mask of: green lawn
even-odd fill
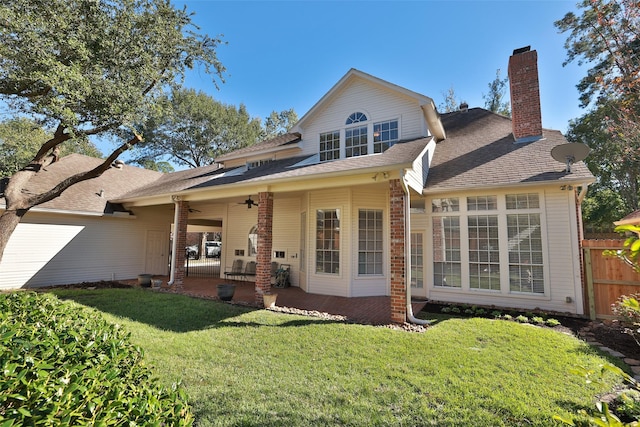
[[[308,426],[312,425],[389,426],[550,426],[555,414],[565,416],[582,408],[591,409],[596,395],[604,390],[569,372],[575,366],[594,368],[608,360],[594,349],[573,337],[550,330],[512,322],[481,319],[440,319],[424,333],[412,333],[380,327],[346,324],[261,310],[253,310],[222,303],[136,289],[106,289],[102,290],[57,290],[57,296],[99,309],[110,321],[124,325],[132,333],[132,341],[145,350],[145,358],[164,384],[181,380],[190,398],[198,426]]]

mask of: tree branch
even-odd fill
[[[73,185],[99,176],[111,167],[112,163],[124,152],[128,150],[132,146],[142,141],[142,137],[136,133],[130,140],[123,144],[115,150],[98,166],[91,170],[73,175],[63,180],[53,188],[43,193],[31,197],[28,202],[30,207],[36,206],[54,199],[58,197],[68,188]]]

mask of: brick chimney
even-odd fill
[[[537,59],[537,51],[530,51],[530,45],[513,51],[513,55],[509,58],[508,73],[510,87],[512,124],[513,134],[517,143],[533,141],[542,138],[542,123],[540,101]]]

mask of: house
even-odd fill
[[[124,242],[134,237],[140,243],[162,220],[168,235],[172,222],[175,237],[172,241],[170,283],[179,287],[184,276],[184,246],[188,226],[208,221],[221,227],[223,239],[221,264],[228,267],[236,259],[256,262],[256,302],[261,304],[263,294],[271,289],[270,263],[274,261],[291,265],[291,283],[309,293],[352,297],[389,295],[393,321],[412,320],[410,298],[414,296],[442,301],[584,314],[579,240],[581,235],[580,203],[593,177],[582,161],[569,168],[551,157],[551,149],[567,142],[559,131],[543,129],[540,108],[536,51],[518,49],[509,59],[512,119],[474,107],[439,115],[432,99],[352,68],[298,122],[288,134],[219,157],[218,165],[162,175],[108,201],[134,215],[134,222],[149,219],[137,236],[120,235]],[[146,243],[144,257],[135,259],[138,273],[153,258],[154,244]]]
[[[0,267],[0,290],[22,287],[35,287],[136,277],[144,271],[167,272],[169,230],[167,225],[173,217],[172,212],[153,209],[137,209],[135,213],[126,210],[123,206],[109,202],[110,198],[118,197],[138,187],[156,181],[162,173],[125,165],[119,162],[101,176],[72,186],[59,197],[32,209],[27,213],[9,240]],[[90,170],[102,163],[102,160],[78,154],[72,154],[61,159],[37,174],[31,182],[29,189],[38,192],[49,188],[52,182],[57,182],[77,172]]]

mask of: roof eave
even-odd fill
[[[490,190],[503,189],[506,187],[530,187],[556,185],[567,186],[565,185],[578,186],[587,186],[595,182],[595,179],[562,179],[564,180],[520,182],[506,183],[497,183],[489,185],[467,186],[438,187],[431,190],[427,185],[421,193],[426,196],[428,195],[450,193],[457,192]]]

